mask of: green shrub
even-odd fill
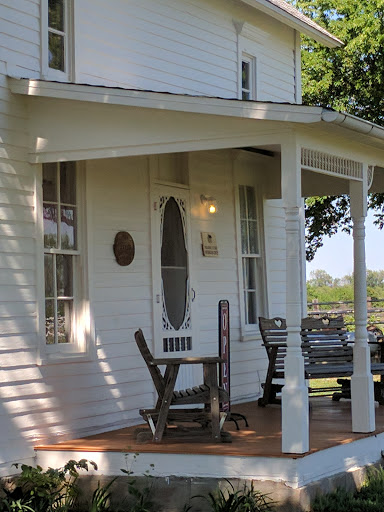
[[[40,466],[35,467],[27,465],[21,465],[21,473],[17,476],[13,485],[2,489],[3,495],[0,499],[0,512],[18,511],[23,512],[68,512],[73,510],[79,493],[79,489],[76,483],[79,476],[79,470],[87,470],[90,464],[96,469],[98,468],[94,462],[82,459],[78,461],[72,460],[68,461],[63,468],[55,469],[50,468],[44,472]],[[18,463],[14,465],[18,469]]]
[[[367,477],[363,485],[360,490],[353,492],[349,492],[343,489],[336,489],[334,492],[316,497],[312,505],[313,512],[384,512],[384,470],[381,466],[380,468],[369,468],[367,472]]]
[[[224,491],[220,489],[213,493],[209,493],[208,496],[195,496],[205,499],[210,505],[212,512],[272,512],[274,509],[274,504],[267,494],[266,495],[254,489],[253,482],[249,488],[245,483],[243,489],[235,490],[233,485],[228,481],[229,486]]]

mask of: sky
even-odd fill
[[[329,238],[324,238],[324,244],[316,253],[314,260],[307,264],[307,279],[310,279],[310,272],[314,270],[320,269],[324,270],[334,278],[339,278],[352,273],[353,269],[353,242],[352,235],[348,235],[344,233],[339,233]],[[372,270],[384,270],[384,230],[379,230],[373,223],[373,214],[369,211],[366,221],[366,255],[367,269]]]

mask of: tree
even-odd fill
[[[349,113],[384,126],[384,0],[288,0],[306,15],[328,30],[346,44],[342,47],[333,49],[327,48],[311,39],[302,37],[303,100],[304,104],[325,106]],[[307,245],[307,260],[311,262],[317,249],[322,246],[322,240],[325,235],[332,236],[340,229],[350,233],[351,223],[348,196],[342,197],[331,197],[311,198],[306,205]],[[371,194],[369,198],[369,206],[375,213],[375,223],[381,230],[384,225],[384,194]]]
[[[384,288],[384,270],[380,270],[376,271],[372,270],[367,270],[367,286],[370,287],[380,287]]]
[[[325,271],[325,270],[318,269],[310,272],[310,279],[308,282],[309,285],[316,287],[331,287],[334,285],[334,281],[332,276]]]

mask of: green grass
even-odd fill
[[[337,383],[337,378],[325,378],[321,379],[311,379],[310,382],[310,387],[314,389],[321,388],[325,388],[340,387]]]

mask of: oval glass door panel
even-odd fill
[[[169,322],[175,330],[179,330],[184,321],[186,309],[188,282],[188,257],[185,240],[185,235],[181,211],[177,202],[174,197],[170,197],[167,201],[164,210],[161,250],[161,273],[163,289],[164,303]]]

